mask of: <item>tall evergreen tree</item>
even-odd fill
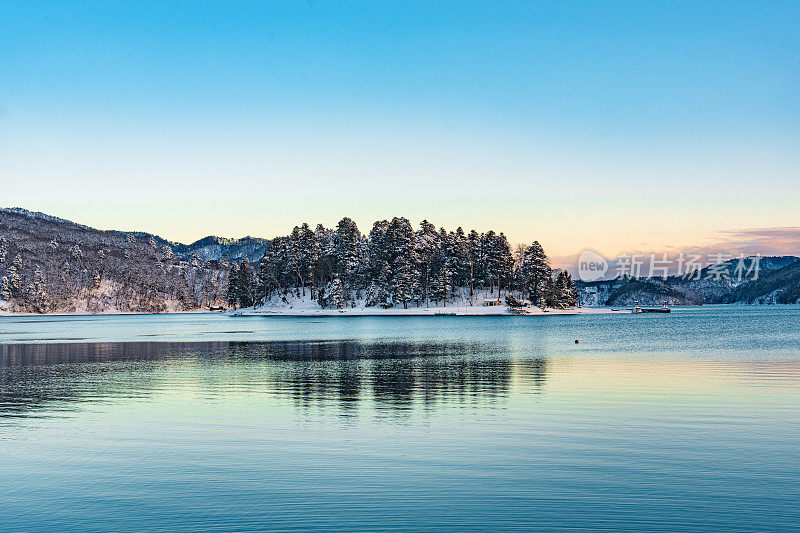
[[[319,259],[319,246],[314,233],[306,222],[300,226],[295,226],[289,238],[287,261],[287,268],[292,274],[296,281],[295,285],[302,296],[306,295],[306,285],[310,284],[312,288],[312,298],[314,285],[313,274]]]
[[[344,291],[345,305],[349,302],[352,292],[358,285],[360,269],[361,235],[356,224],[352,219],[345,217],[338,223],[335,236],[335,248],[337,268]]]
[[[271,298],[273,294],[281,288],[279,276],[279,271],[275,261],[274,249],[271,242],[265,247],[265,251],[259,263],[256,299],[263,302]]]
[[[522,265],[525,288],[533,305],[542,306],[546,304],[545,299],[548,281],[551,279],[551,271],[548,260],[543,248],[538,241],[534,241],[531,245],[525,252]]]
[[[462,287],[469,286],[471,268],[470,268],[469,245],[467,238],[462,228],[458,227],[455,232],[450,233],[450,240],[452,248],[452,254],[454,261],[453,267],[455,279],[455,285]]]
[[[330,281],[331,281],[336,270],[336,255],[334,241],[334,231],[318,224],[315,230],[315,239],[319,252],[319,257],[315,268],[314,277],[314,285],[319,288],[323,287]]]
[[[550,275],[545,279],[544,286],[543,296],[541,300],[542,302],[540,305],[543,309],[549,307],[553,308],[560,307],[559,291],[556,280]]]
[[[498,297],[500,297],[501,286],[507,289],[511,288],[513,281],[514,260],[509,243],[505,235],[501,232],[497,237],[496,246],[498,257],[498,271],[497,275],[498,281]]]
[[[239,265],[235,262],[231,267],[228,277],[228,285],[226,295],[226,299],[230,305],[235,308],[238,307],[239,297],[241,290],[239,284],[239,275],[238,277]]]
[[[233,264],[229,273],[229,278],[227,294],[227,299],[230,305],[237,307],[252,307],[256,302],[256,279],[255,272],[246,257],[240,264]]]
[[[467,240],[469,264],[469,278],[470,296],[473,296],[475,286],[482,277],[481,267],[482,263],[481,250],[481,236],[476,230],[471,230],[468,236]]]
[[[414,292],[415,280],[418,276],[417,265],[417,256],[414,244],[415,234],[409,221],[402,217],[394,217],[388,228],[388,242],[390,249],[391,259],[393,302],[402,302],[407,309],[407,303],[415,297]]]
[[[434,225],[429,223],[427,220],[423,220],[419,231],[417,232],[415,240],[415,249],[418,260],[418,268],[419,275],[418,280],[419,293],[426,306],[429,304],[430,292],[434,270],[436,260],[441,251],[441,238]]]
[[[412,300],[413,294],[413,287],[414,283],[410,261],[406,255],[399,255],[394,259],[393,270],[394,275],[392,284],[393,294],[393,301],[402,303],[404,308],[407,308],[408,301]]]
[[[254,270],[246,257],[245,257],[240,266],[237,273],[239,292],[237,296],[240,307],[252,307],[255,303],[255,274]]]
[[[340,309],[346,307],[347,303],[345,295],[345,288],[338,274],[334,276],[332,281],[327,284],[324,291],[321,291],[320,304],[324,307],[330,307]]]

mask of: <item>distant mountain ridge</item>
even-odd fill
[[[137,239],[147,240],[151,238],[160,246],[167,245],[172,249],[173,253],[183,259],[190,260],[195,253],[203,260],[213,260],[218,261],[223,259],[240,260],[246,256],[251,262],[258,262],[263,255],[267,239],[252,237],[248,236],[237,239],[214,236],[208,236],[189,244],[177,243],[147,232],[112,230],[100,230],[95,228],[47,214],[18,207],[0,208],[0,213],[16,215],[24,219],[31,219],[69,226],[95,232],[126,237],[131,236]]]
[[[641,305],[662,305],[665,300],[672,305],[696,305],[720,303],[769,304],[800,304],[800,258],[794,256],[760,257],[758,277],[744,276],[740,280],[736,274],[737,258],[723,263],[717,271],[723,274],[719,276],[712,275],[710,267],[701,269],[699,279],[676,276],[664,278],[617,279],[591,282],[577,282],[584,303],[590,305],[629,306],[638,301]]]
[[[188,245],[172,243],[173,251],[180,256],[188,258],[196,254],[201,260],[221,260],[225,258],[232,260],[239,260],[247,257],[250,262],[257,263],[264,254],[265,249],[268,239],[247,236],[239,239],[222,238],[215,236],[208,236]]]

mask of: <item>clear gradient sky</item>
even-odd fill
[[[458,225],[506,232],[514,243],[539,239],[552,255],[567,255],[589,246],[610,255],[628,250],[657,249],[710,242],[726,232],[800,227],[800,2],[542,2],[536,3],[252,2],[0,2],[0,206],[38,210],[97,227],[148,231],[186,243],[209,234],[229,236],[286,234],[298,222],[334,224],[342,216],[352,216],[366,232],[374,220],[399,215],[452,228]]]

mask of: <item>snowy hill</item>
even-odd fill
[[[174,254],[172,243],[151,234],[135,232],[103,231],[48,215],[17,208],[0,210],[0,298],[4,298],[3,311],[32,312],[152,312],[191,310],[224,303],[224,290],[227,284],[228,265],[219,262],[186,261]]]
[[[588,305],[607,306],[630,306],[636,301],[643,305],[661,305],[665,300],[671,305],[695,305],[717,303],[800,303],[800,258],[792,256],[764,257],[760,259],[758,279],[738,278],[735,272],[737,259],[722,264],[720,276],[713,275],[707,267],[700,272],[700,279],[689,279],[679,276],[671,276],[666,279],[618,279],[585,283],[578,282],[582,302]]]

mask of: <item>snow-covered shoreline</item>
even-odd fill
[[[520,316],[574,315],[583,314],[607,314],[630,313],[630,309],[593,308],[581,307],[577,308],[555,309],[526,308],[514,313],[506,306],[482,307],[461,307],[450,306],[446,307],[428,307],[390,308],[386,309],[374,307],[366,308],[361,307],[342,309],[294,309],[290,307],[278,308],[249,308],[227,311],[229,316],[265,316],[302,317],[325,316]]]
[[[470,296],[467,291],[461,295],[448,299],[445,305],[441,301],[427,305],[423,303],[409,302],[406,308],[398,304],[387,308],[379,306],[367,306],[363,298],[351,302],[351,306],[343,308],[324,308],[308,294],[304,296],[288,293],[272,299],[264,304],[258,306],[226,311],[230,316],[293,316],[297,317],[312,316],[484,316],[602,314],[630,311],[596,307],[572,307],[564,309],[550,309],[544,310],[537,307],[518,308],[513,310],[505,304],[503,299],[485,290],[476,291]],[[488,301],[496,305],[484,305]]]
[[[380,308],[365,308],[298,310],[290,308],[251,308],[227,311],[223,313],[201,309],[158,313],[134,312],[121,312],[117,311],[94,313],[83,312],[65,313],[61,312],[40,314],[34,313],[0,312],[0,317],[28,317],[63,316],[68,317],[91,316],[165,315],[186,314],[223,314],[234,317],[241,316],[303,317],[316,316],[503,316],[526,315],[539,316],[556,315],[607,314],[630,313],[629,309],[593,308],[585,307],[577,308],[539,310],[539,308],[525,309],[518,313],[512,313],[506,306],[462,308],[450,307],[439,307],[421,308],[411,307],[407,309],[397,308],[384,309]]]
[[[408,304],[407,308],[397,305],[387,308],[376,306],[366,306],[363,298],[351,303],[351,307],[341,308],[324,308],[308,294],[304,296],[289,293],[273,299],[259,306],[224,311],[225,316],[272,316],[276,317],[345,316],[460,316],[564,315],[630,313],[630,309],[615,309],[604,307],[573,307],[562,309],[529,307],[512,309],[496,296],[482,289],[471,296],[466,294],[449,299],[446,304],[417,305],[413,302]],[[0,307],[0,316],[79,316],[198,313],[220,313],[206,309],[179,310],[170,306],[164,313],[127,312],[111,309],[95,313],[87,312],[85,308],[79,307],[72,312],[57,312],[44,314],[8,312]],[[488,300],[500,303],[491,306],[483,305]]]

